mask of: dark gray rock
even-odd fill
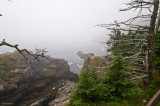
[[[79,80],[78,79],[78,75],[74,74],[75,73],[70,72],[70,68],[66,61],[62,59],[56,59],[52,58],[46,59],[41,58],[39,62],[33,62],[32,60],[32,64],[26,64],[26,61],[22,59],[22,58],[18,52],[12,52],[14,53],[6,54],[1,54],[0,57],[0,62],[5,60],[4,64],[0,64],[0,69],[7,69],[3,71],[5,72],[0,74],[0,103],[14,103],[14,105],[19,106],[28,106],[30,105],[35,106],[36,102],[38,106],[44,105],[48,104],[48,102],[54,99],[57,93],[58,88],[57,86],[57,89],[52,89],[53,87],[58,85],[66,80],[75,81]],[[8,68],[3,68],[6,67]]]

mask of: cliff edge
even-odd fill
[[[60,87],[59,85],[63,84],[65,81],[69,81],[75,83],[78,79],[78,75],[77,75],[72,72],[70,72],[70,68],[66,60],[52,58],[48,56],[48,59],[41,58],[39,62],[32,62],[34,61],[33,59],[31,64],[27,64],[26,62],[16,50],[15,52],[6,54],[0,54],[0,105],[4,105],[8,103],[11,103],[16,106],[26,106],[33,105],[31,106],[47,105],[50,101],[54,100]]]

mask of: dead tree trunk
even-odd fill
[[[157,24],[155,33],[157,33],[159,29],[160,23],[160,9],[159,7],[159,12]]]
[[[154,4],[153,11],[151,18],[149,31],[148,44],[148,64],[147,62],[148,70],[149,80],[153,79],[152,78],[152,73],[154,69],[154,64],[153,57],[152,57],[154,53],[154,44],[156,36],[155,35],[155,25],[157,17],[159,5],[159,0],[154,0]]]

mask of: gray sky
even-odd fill
[[[13,0],[13,2],[9,2],[8,0],[0,0],[0,13],[3,14],[3,17],[0,17],[0,37],[1,41],[4,37],[8,42],[15,44],[19,44],[21,48],[27,48],[32,51],[35,47],[40,48],[46,48],[51,52],[51,50],[60,50],[58,49],[68,50],[72,48],[80,48],[78,49],[93,47],[98,43],[96,42],[105,41],[109,38],[106,34],[109,32],[105,29],[97,27],[92,27],[98,24],[111,23],[116,20],[122,21],[131,17],[135,15],[133,11],[129,12],[119,12],[119,9],[125,7],[124,3],[131,0]]]

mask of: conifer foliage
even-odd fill
[[[89,104],[87,105],[93,105],[105,99],[105,94],[106,96],[108,95],[104,93],[107,91],[107,90],[103,83],[102,82],[101,78],[98,76],[95,68],[93,68],[90,70],[87,69],[85,72],[81,72],[79,77],[79,81],[75,90],[72,94],[71,96],[70,103],[67,105],[72,106],[80,106]]]
[[[72,94],[71,97],[70,101],[68,105],[69,106],[95,106],[99,105],[101,106],[115,104],[123,104],[123,101],[127,101],[127,99],[131,97],[135,97],[138,95],[139,95],[140,90],[136,85],[131,79],[131,75],[129,74],[129,70],[126,68],[125,67],[129,64],[123,59],[122,55],[118,55],[120,56],[115,57],[113,61],[110,65],[110,67],[106,75],[103,77],[98,76],[98,75],[95,68],[93,68],[84,72],[81,72],[79,77],[79,81],[76,88]]]
[[[124,59],[120,53],[117,57],[115,57],[111,64],[111,66],[109,68],[109,72],[106,74],[104,82],[106,86],[107,85],[110,89],[111,88],[110,94],[111,92],[111,97],[112,101],[116,102],[120,102],[121,100],[125,100],[127,98],[137,96],[140,91],[140,90],[136,85],[131,79],[132,78],[131,74],[130,74],[128,69],[126,67],[130,64],[128,64],[129,62],[125,60]]]

